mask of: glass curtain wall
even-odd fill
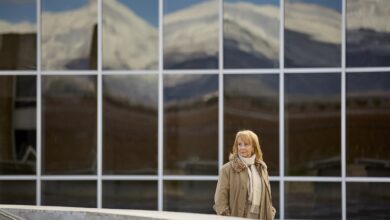
[[[277,210],[276,219],[388,219],[390,202],[390,28],[390,1],[385,0],[98,0],[26,0],[24,1],[0,1],[0,204],[40,205],[157,210],[214,214],[212,207],[219,170],[228,160],[236,131],[250,129],[258,133],[271,181],[273,205]]]

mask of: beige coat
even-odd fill
[[[243,162],[238,157],[225,164],[221,169],[215,194],[215,203],[213,207],[218,215],[226,215],[240,217],[245,217],[248,188],[247,189],[249,177],[247,169]],[[271,189],[266,164],[261,161],[256,161],[255,165],[262,181],[262,187],[260,203],[260,219],[265,220],[273,220],[276,212],[272,204]]]

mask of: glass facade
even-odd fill
[[[175,211],[211,214],[219,168],[228,161],[236,131],[249,128],[258,134],[271,181],[273,202],[279,219],[388,219],[390,171],[390,40],[390,1],[342,0],[324,1],[318,0],[81,0],[67,2],[51,0],[0,1],[0,203]]]

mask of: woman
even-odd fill
[[[249,130],[245,130],[237,133],[229,159],[231,160],[223,166],[220,172],[217,186],[215,194],[215,202],[214,209],[218,215],[223,215],[249,218],[254,219],[273,220],[276,212],[272,205],[271,188],[269,182],[267,167],[263,160],[262,153],[257,135],[253,132]]]

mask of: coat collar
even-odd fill
[[[238,173],[244,171],[246,168],[245,164],[240,160],[238,156],[235,156],[234,159],[231,160],[231,165],[234,171]],[[256,159],[255,164],[255,165],[258,171],[260,171],[262,169],[267,169],[267,165],[262,161],[257,161]]]

